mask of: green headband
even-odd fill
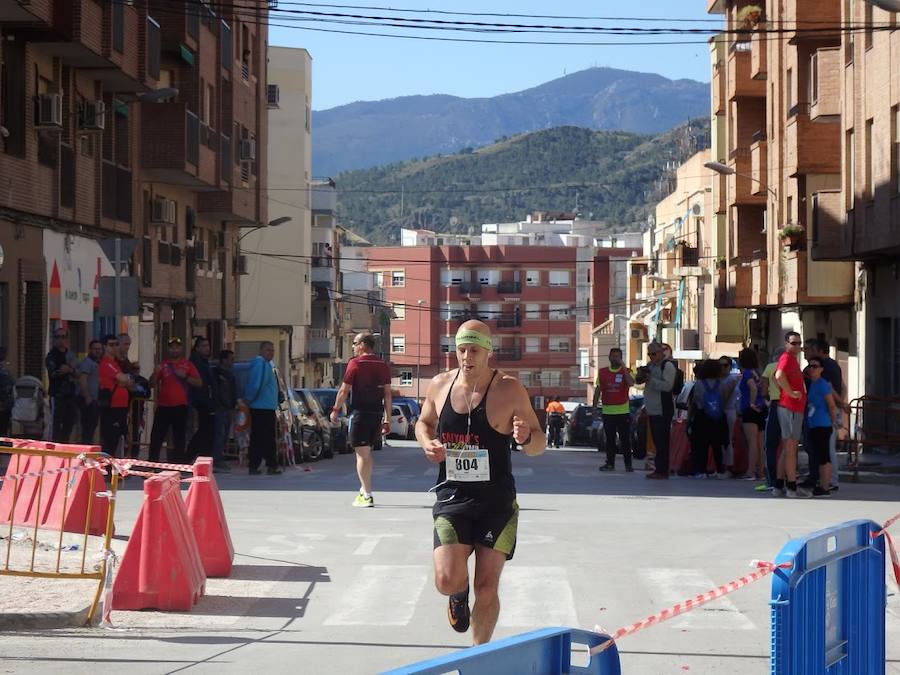
[[[481,347],[490,352],[493,348],[490,337],[478,331],[470,329],[460,329],[455,336],[455,343],[457,348],[464,344],[474,344]]]

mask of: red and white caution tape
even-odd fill
[[[184,472],[193,472],[193,465],[187,464],[181,464],[154,462],[136,459],[112,459],[111,462],[120,468],[128,470],[133,466],[156,468],[166,470],[172,470]]]
[[[589,651],[592,656],[607,649],[619,639],[678,616],[759,580],[779,568],[791,568],[793,563],[783,563],[779,564],[755,560],[750,563],[757,571],[729,582],[705,593],[686,600],[630,625],[619,629],[612,634],[609,640],[596,646]],[[596,632],[603,632],[599,627],[595,627]]]
[[[91,469],[99,469],[103,474],[104,470],[103,464],[90,460],[84,460],[84,464],[73,466],[65,466],[54,469],[49,469],[42,471],[23,472],[23,473],[0,476],[0,482],[7,481],[25,480],[25,479],[56,475],[64,473],[83,471]]]
[[[900,512],[886,521],[880,531],[871,534],[872,540],[883,535],[885,538],[891,561],[896,583],[900,588],[900,557],[894,544],[890,534],[887,529],[900,520]]]

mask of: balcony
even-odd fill
[[[482,291],[482,285],[478,282],[461,282],[456,287],[459,291],[460,294],[469,295],[481,295]]]
[[[521,318],[519,314],[502,314],[496,317],[497,327],[500,328],[517,328],[521,327]]]
[[[839,123],[841,112],[841,78],[844,72],[840,48],[823,48],[816,51],[812,57],[809,77],[811,78],[811,96],[812,100],[809,113],[811,121],[818,123]]]
[[[799,41],[812,41],[839,44],[841,31],[832,32],[817,30],[818,27],[827,26],[840,26],[842,22],[841,11],[841,3],[835,2],[823,2],[819,0],[793,0],[784,4],[784,26],[797,26],[812,28],[810,32],[795,35],[789,42],[795,44]]]
[[[765,98],[766,92],[766,81],[753,79],[751,75],[751,61],[750,42],[734,42],[730,48],[727,62],[728,66],[728,100],[734,100],[740,98]]]
[[[521,349],[517,348],[511,349],[501,349],[494,352],[494,354],[497,360],[503,362],[516,361],[520,361],[522,357]]]
[[[807,278],[806,271],[806,251],[795,251],[783,251],[781,263],[781,303],[786,304],[797,304],[804,301],[806,293],[806,282]]]
[[[751,267],[749,263],[741,262],[730,264],[727,269],[728,273],[727,278],[726,306],[739,308],[752,306],[752,278]]]
[[[723,114],[726,112],[727,74],[724,68],[715,65],[713,69],[711,86],[713,109],[713,115]]]
[[[750,178],[761,178],[753,173],[751,148],[737,148],[729,153],[730,165],[736,170],[734,174],[727,176],[731,204],[743,206],[764,206],[767,202],[765,195],[761,196],[757,193],[757,181]]]
[[[142,149],[141,155],[144,180],[164,182],[196,188],[208,188],[217,186],[215,152],[200,142],[200,122],[197,116],[188,109],[185,103],[174,102],[170,103],[141,103]]]
[[[320,259],[314,258],[314,262],[311,272],[311,283],[315,286],[324,286],[335,289],[337,274],[334,266],[316,265],[315,262]]]
[[[715,214],[723,214],[727,213],[728,197],[728,175],[715,173],[712,178],[713,186],[713,195]]]
[[[752,262],[750,266],[751,274],[751,290],[750,305],[756,307],[768,304],[768,299],[767,295],[768,289],[768,265],[766,260],[760,259]]]
[[[759,32],[754,33],[751,37],[751,58],[750,77],[755,80],[767,80],[767,35],[765,31],[766,26],[763,22],[759,27]]]
[[[498,293],[506,295],[512,294],[515,295],[521,294],[522,290],[522,286],[521,282],[515,281],[500,281],[497,287]]]
[[[133,186],[132,173],[129,169],[113,164],[104,160],[102,164],[102,214],[104,218],[130,224],[132,219],[132,190]]]
[[[767,192],[767,176],[768,172],[767,155],[767,142],[764,137],[754,141],[750,148],[751,160],[750,164],[751,168],[751,174],[759,180],[751,181],[751,194],[765,197]]]
[[[847,259],[863,259],[896,256],[896,252],[900,247],[900,196],[892,196],[877,194],[875,201],[867,203],[857,202],[856,207],[847,214],[846,236],[851,243],[847,248]]]
[[[841,174],[841,130],[839,124],[819,124],[811,121],[807,105],[800,104],[790,110],[785,130],[785,148],[784,159],[786,172],[791,176],[811,174]]]
[[[257,207],[257,189],[231,189],[197,193],[197,213],[211,218],[251,224],[258,223],[261,219]]]
[[[324,335],[326,329],[310,329],[310,335],[308,341],[308,352],[310,357],[315,358],[330,358],[334,356],[335,352],[335,337]]]

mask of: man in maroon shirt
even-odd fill
[[[361,486],[360,490],[353,503],[355,507],[371,507],[375,504],[371,492],[371,480],[373,465],[372,448],[379,434],[389,433],[392,405],[389,368],[383,361],[372,354],[375,344],[375,337],[370,333],[359,333],[352,342],[355,355],[349,362],[331,414],[331,422],[337,422],[339,412],[351,391],[353,395],[351,405],[352,411],[350,419],[350,445],[355,449],[357,457],[357,470]]]

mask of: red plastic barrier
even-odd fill
[[[206,480],[191,483],[185,499],[185,504],[189,520],[199,547],[200,555],[206,575],[210,577],[228,577],[231,573],[234,554],[234,550],[219,493],[212,471],[213,459],[208,457],[199,457],[194,464],[193,475]]]
[[[20,439],[0,439],[12,443],[12,448],[48,450],[72,455],[73,459],[13,454],[5,475],[9,476],[27,473],[44,473],[42,477],[30,477],[2,482],[0,489],[0,524],[12,521],[15,525],[34,526],[37,520],[38,526],[56,529],[62,524],[63,532],[84,533],[87,525],[88,534],[101,535],[105,533],[109,504],[107,499],[96,495],[107,491],[105,476],[97,468],[72,471],[60,471],[67,466],[83,466],[83,462],[73,458],[83,452],[100,453],[98,446],[70,445]]]
[[[731,470],[735,475],[740,476],[746,473],[749,467],[749,457],[742,426],[741,419],[738,417],[732,430],[733,462]],[[764,429],[759,432],[764,434]]]
[[[206,579],[197,544],[180,495],[180,472],[163,472],[144,481],[145,499],[129,540],[113,585],[112,608],[120,610],[150,609],[182,611],[190,610],[204,593]]]

